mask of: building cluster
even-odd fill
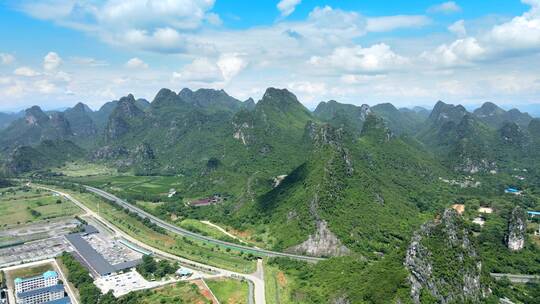
[[[59,283],[58,274],[54,271],[47,271],[41,275],[28,278],[17,278],[14,280],[16,301],[17,304],[67,304],[71,303],[70,299],[66,295],[64,285]]]

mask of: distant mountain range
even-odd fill
[[[232,198],[222,209],[215,208],[206,216],[235,225],[253,225],[271,233],[265,245],[275,250],[318,256],[341,257],[319,266],[350,272],[350,276],[339,276],[340,290],[351,301],[334,303],[361,303],[372,281],[362,281],[363,294],[356,293],[361,278],[373,277],[400,286],[383,288],[373,297],[378,299],[384,290],[391,289],[396,293],[405,288],[404,255],[414,230],[454,200],[463,199],[440,178],[481,176],[487,179],[500,172],[513,173],[516,168],[537,168],[540,160],[540,120],[516,109],[507,111],[490,102],[471,112],[462,106],[438,101],[431,111],[421,108],[398,108],[388,103],[372,106],[343,104],[333,100],[321,103],[311,112],[287,89],[268,88],[257,104],[251,99],[241,101],[230,96],[223,90],[202,89],[195,91],[184,89],[178,93],[164,88],[159,91],[151,102],[129,95],[108,103],[96,111],[81,103],[62,112],[44,112],[37,105],[12,118],[0,132],[0,159],[4,173],[11,175],[31,173],[49,174],[47,170],[69,161],[81,161],[101,164],[137,175],[157,175],[176,176],[183,184],[183,196],[196,197],[221,192]],[[326,303],[335,293],[326,294],[336,283],[335,272],[319,271],[309,275],[308,285],[299,287],[313,302]],[[427,239],[448,238],[465,229],[455,213],[445,211],[442,225],[437,221],[417,234]],[[459,297],[464,274],[458,273],[458,281],[433,279],[453,292],[449,297]],[[439,249],[440,242],[431,241],[425,248],[437,250],[457,267],[451,244]],[[416,271],[424,271],[423,261],[412,260],[406,265]],[[476,254],[466,235],[459,233],[467,252]],[[480,271],[474,265],[467,268],[477,281]],[[483,297],[480,287],[471,283],[475,291],[473,297]],[[165,207],[161,210],[169,219],[177,214]],[[443,271],[447,260],[438,260]],[[451,276],[437,271],[433,276]],[[429,257],[430,253],[422,250],[421,254]]]

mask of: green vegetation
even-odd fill
[[[185,219],[180,222],[179,226],[194,232],[217,239],[218,239],[230,242],[238,242],[236,239],[232,238],[216,228],[201,222],[202,221],[191,219]]]
[[[93,280],[90,275],[87,269],[78,262],[70,253],[64,252],[59,258],[68,271],[67,274],[67,280],[75,286],[78,290],[80,298],[81,304],[94,304],[98,303],[102,295],[100,290],[93,284]]]
[[[89,193],[79,193],[71,191],[67,191],[75,198],[84,204],[93,211],[97,212],[99,203],[99,215],[103,217],[122,230],[131,236],[149,245],[167,252],[173,254],[206,264],[246,273],[250,273],[256,270],[256,264],[251,254],[230,250],[206,243],[193,240],[167,233],[163,233],[160,229],[156,230],[150,228],[141,221],[138,217],[130,215],[122,209],[111,203]]]
[[[292,293],[290,288],[296,284],[292,281],[294,276],[287,275],[275,265],[271,265],[265,259],[264,272],[265,284],[266,302],[269,304],[284,304],[293,303],[291,297]]]
[[[116,174],[117,172],[115,169],[108,166],[80,161],[71,161],[73,162],[68,162],[63,166],[52,170],[68,177],[75,177],[98,176],[104,176],[102,175],[110,176]]]
[[[212,291],[220,303],[227,304],[248,304],[248,286],[247,282],[231,279],[219,279],[217,280],[207,280],[206,282],[208,286]]]
[[[178,263],[172,263],[166,260],[161,260],[157,262],[153,257],[148,255],[144,255],[142,259],[142,263],[137,266],[137,271],[144,277],[148,280],[161,279],[167,276],[174,274],[179,267]]]
[[[329,102],[320,105],[313,115],[289,91],[270,88],[258,104],[245,106],[223,92],[210,90],[174,92],[162,89],[151,104],[138,101],[131,95],[109,104],[99,114],[87,113],[84,105],[79,105],[65,117],[77,117],[76,132],[95,129],[100,131],[82,136],[62,135],[62,124],[54,124],[35,108],[26,115],[43,122],[40,129],[26,125],[23,118],[1,135],[0,148],[28,145],[18,152],[13,172],[31,170],[31,176],[72,189],[71,193],[90,208],[105,218],[133,237],[170,253],[215,266],[246,272],[254,271],[253,255],[173,235],[128,211],[80,190],[69,182],[92,185],[115,194],[169,222],[212,237],[230,240],[221,231],[200,223],[204,219],[231,230],[252,244],[264,248],[333,257],[314,265],[280,259],[268,260],[267,292],[270,303],[377,303],[410,302],[409,272],[403,263],[414,232],[428,221],[438,221],[444,209],[456,203],[465,204],[465,212],[458,222],[463,229],[455,234],[459,240],[467,239],[477,255],[473,258],[460,257],[470,253],[455,246],[442,246],[449,235],[438,228],[420,244],[437,256],[423,258],[433,265],[434,280],[446,282],[440,285],[441,292],[447,294],[463,289],[462,269],[471,270],[477,261],[482,261],[481,283],[494,291],[496,297],[507,296],[516,301],[528,302],[535,286],[494,282],[487,272],[539,274],[539,240],[529,227],[525,249],[510,253],[505,244],[509,211],[516,205],[528,210],[540,210],[540,122],[514,110],[508,112],[488,104],[478,112],[470,113],[463,107],[438,102],[433,111],[397,109],[391,104],[383,104],[368,108]],[[87,150],[90,164],[76,156],[64,157],[55,146],[60,146],[71,140]],[[195,208],[186,202],[221,194],[226,199],[217,205]],[[20,208],[32,221],[46,214],[35,206]],[[424,287],[419,296],[426,304],[438,300],[437,295]],[[34,172],[50,154],[54,171]],[[504,195],[502,190],[510,185],[525,190],[522,196]],[[43,136],[53,141],[49,152],[42,152],[39,142]],[[478,206],[492,206],[495,213],[479,215]],[[480,215],[487,221],[483,228],[471,221]],[[149,262],[147,276],[151,276],[160,267]],[[26,136],[23,142],[17,143],[17,136]],[[168,198],[170,188],[177,193]],[[309,239],[309,246],[300,246]],[[175,301],[167,296],[163,301]]]
[[[41,275],[45,272],[53,269],[53,266],[50,264],[45,264],[41,265],[29,267],[21,268],[9,271],[10,277],[15,278],[27,278]]]
[[[1,189],[2,194],[0,197],[0,222],[3,227],[29,223],[38,221],[49,220],[61,217],[73,216],[82,212],[79,208],[70,202],[65,200],[61,200],[49,193],[41,190],[36,190],[25,187],[16,187],[16,188]]]
[[[204,297],[200,292],[198,288],[195,284],[180,282],[156,289],[132,292],[117,299],[110,293],[103,296],[98,304],[184,304],[206,304],[211,302]]]

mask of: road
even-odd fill
[[[37,187],[57,194],[69,200],[82,209],[89,216],[93,217],[105,225],[114,232],[116,236],[124,238],[134,244],[159,256],[178,261],[184,264],[193,266],[202,269],[208,270],[215,273],[206,277],[207,278],[228,277],[236,279],[242,279],[253,282],[254,287],[254,292],[255,304],[265,304],[265,290],[262,260],[259,260],[257,264],[257,271],[253,274],[246,274],[238,273],[193,261],[167,253],[159,249],[155,248],[132,237],[87,207],[82,203],[70,195],[60,191],[45,187],[39,186]]]
[[[511,283],[521,283],[536,282],[540,282],[540,276],[536,275],[522,275],[516,274],[496,273],[490,273],[490,275],[494,278],[498,280],[503,278],[505,277],[509,279]]]
[[[261,256],[272,257],[283,257],[300,260],[311,262],[316,262],[326,260],[323,258],[299,255],[284,253],[246,246],[216,239],[190,231],[169,223],[135,206],[111,194],[100,189],[88,186],[84,186],[87,190],[119,205],[137,214],[143,218],[147,218],[152,222],[161,227],[173,233],[183,236],[189,237],[224,247],[246,252]]]

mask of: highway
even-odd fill
[[[508,278],[510,282],[515,283],[519,283],[524,284],[530,282],[540,282],[540,276],[536,275],[522,275],[518,274],[498,273],[490,273],[491,276],[497,280],[499,280],[503,278]]]
[[[316,257],[291,254],[273,251],[241,245],[212,238],[184,229],[169,223],[135,206],[107,192],[100,189],[88,186],[83,186],[89,191],[93,193],[117,204],[137,214],[143,218],[147,218],[152,222],[161,227],[171,232],[179,235],[188,237],[214,244],[224,247],[246,252],[261,256],[272,257],[283,257],[300,260],[311,262],[317,262],[325,259]]]
[[[200,263],[174,255],[153,247],[132,237],[118,228],[101,216],[87,207],[81,202],[76,199],[69,194],[51,188],[40,186],[35,186],[37,187],[57,194],[69,200],[79,207],[85,212],[87,216],[91,216],[113,231],[117,236],[125,239],[132,243],[157,255],[158,256],[178,261],[190,267],[195,267],[195,269],[205,269],[216,274],[207,276],[209,278],[216,277],[228,277],[238,279],[245,279],[253,284],[252,294],[249,295],[254,297],[250,301],[254,300],[254,304],[266,304],[265,296],[264,273],[262,260],[257,260],[257,269],[255,273],[251,274],[247,274],[239,273]]]

